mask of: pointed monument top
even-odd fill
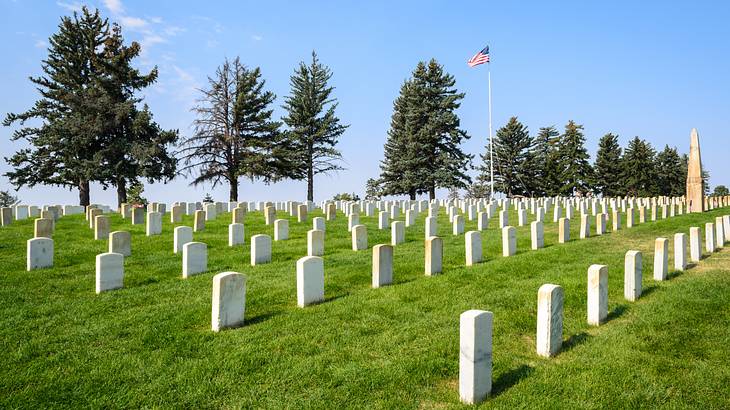
[[[686,200],[688,204],[688,212],[704,212],[704,186],[702,178],[702,168],[698,131],[694,127],[691,132],[690,148],[686,189]]]

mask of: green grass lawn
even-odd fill
[[[273,263],[254,267],[249,266],[250,235],[273,232],[273,226],[265,226],[261,212],[250,212],[246,218],[246,245],[234,248],[227,247],[228,212],[209,222],[204,232],[194,233],[194,240],[208,244],[209,272],[186,279],[181,278],[181,255],[173,254],[173,226],[165,215],[162,236],[145,237],[143,224],[134,226],[116,214],[111,215],[112,230],[132,231],[132,256],[125,260],[125,289],[95,295],[95,255],[107,251],[107,241],[95,241],[83,215],[64,217],[56,223],[54,268],[25,272],[25,242],[32,237],[33,220],[20,221],[0,230],[0,408],[96,407],[275,408],[458,408],[459,314],[471,308],[494,312],[493,360],[493,394],[482,407],[517,408],[557,407],[564,408],[729,408],[730,398],[730,250],[722,250],[664,282],[652,281],[654,239],[701,226],[704,243],[704,224],[730,212],[727,208],[701,214],[683,215],[583,240],[578,239],[579,216],[571,220],[571,242],[557,244],[557,224],[547,215],[544,250],[530,251],[530,226],[518,227],[518,255],[501,258],[501,236],[494,217],[482,235],[485,262],[469,268],[464,266],[464,235],[454,236],[442,208],[438,232],[444,239],[444,267],[442,276],[424,277],[424,214],[406,232],[406,242],[394,249],[394,285],[371,290],[371,251],[352,252],[346,217],[341,214],[327,224],[325,259],[325,302],[302,309],[296,306],[296,260],[306,254],[306,231],[311,229],[311,219],[300,224],[290,217],[290,240],[273,243]],[[216,334],[210,330],[212,275],[229,270],[247,274],[246,325]],[[537,289],[544,283],[560,284],[565,292],[563,352],[548,360],[535,355]],[[590,264],[609,265],[609,320],[599,328],[586,325],[586,275]],[[636,249],[643,251],[644,296],[633,304],[623,299],[623,267],[625,251]],[[390,241],[390,230],[377,230],[377,217],[360,217],[368,228],[369,246]],[[466,221],[466,230],[476,230],[476,221]],[[185,216],[183,224],[192,226],[192,216]],[[510,222],[516,224],[516,212],[510,212]],[[670,240],[670,268],[673,263]]]

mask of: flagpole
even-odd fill
[[[491,180],[490,200],[494,198],[494,174],[493,170],[494,166],[493,159],[493,152],[494,150],[492,134],[492,108],[491,85],[491,64],[487,61],[488,69],[488,99],[489,121],[489,134],[490,156],[490,182]]]

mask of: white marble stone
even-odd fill
[[[715,223],[716,239],[716,248],[723,248],[726,241],[726,234],[724,229],[724,225],[722,217],[716,217]]]
[[[325,239],[324,231],[320,230],[310,230],[307,234],[307,242],[308,256],[324,256],[324,237]]]
[[[518,226],[525,226],[527,223],[527,210],[525,209],[519,209],[518,212]]]
[[[503,210],[499,212],[499,225],[500,229],[504,228],[504,227],[508,226],[508,214],[507,210]]]
[[[117,253],[122,255],[126,257],[131,256],[131,236],[130,232],[124,231],[114,231],[109,234],[108,245],[108,249],[109,253]]]
[[[170,222],[173,224],[182,222],[182,217],[185,212],[184,206],[180,205],[175,205],[171,207]]]
[[[479,231],[483,231],[487,229],[488,227],[488,220],[489,222],[488,214],[485,212],[479,212],[477,216],[477,228]]]
[[[162,231],[162,214],[158,212],[147,212],[146,234],[147,236],[160,235]]]
[[[243,274],[235,272],[223,272],[213,276],[212,301],[212,322],[211,320],[212,331],[217,332],[225,328],[231,328],[243,325],[244,321],[246,297],[246,285],[247,277]]]
[[[240,245],[245,244],[245,229],[244,224],[240,223],[233,223],[228,225],[228,246],[232,247]]]
[[[184,245],[193,241],[193,229],[187,226],[179,226],[174,228],[173,239],[173,252],[178,253],[182,252]]]
[[[308,217],[308,206],[305,204],[300,204],[296,206],[296,212],[297,222],[300,223],[306,222]]]
[[[507,227],[502,228],[502,256],[507,257],[512,256],[516,254],[516,228],[509,226],[505,226]]]
[[[580,232],[580,239],[585,239],[589,237],[590,237],[590,230],[591,228],[590,223],[590,219],[589,215],[585,214],[581,214],[580,219],[581,219]]]
[[[207,246],[205,243],[197,242],[189,242],[183,245],[182,266],[182,277],[187,278],[193,275],[199,274],[207,271]]]
[[[196,232],[202,231],[205,229],[206,221],[206,212],[201,210],[196,210],[194,214],[194,219],[193,230]]]
[[[216,220],[218,211],[217,206],[215,203],[207,203],[203,205],[203,210],[205,213],[205,220],[208,221]]]
[[[121,288],[123,287],[124,273],[124,256],[119,253],[103,253],[96,256],[96,293],[98,294],[102,292]]]
[[[246,207],[238,206],[231,211],[231,223],[234,224],[243,224],[245,223],[245,219],[247,212]]]
[[[432,276],[442,272],[443,250],[443,242],[442,238],[433,236],[425,240],[425,275]]]
[[[325,218],[321,217],[313,217],[312,220],[313,226],[313,230],[319,230],[324,232],[325,230]]]
[[[296,264],[297,278],[297,303],[299,307],[304,307],[308,305],[324,301],[324,269],[323,258],[315,256],[307,256],[299,259]]]
[[[373,246],[372,263],[372,287],[375,288],[391,284],[393,279],[393,246],[385,244],[381,244]]]
[[[453,235],[459,235],[464,233],[464,217],[461,215],[454,215],[452,225],[452,231]]]
[[[144,223],[145,217],[145,209],[140,207],[133,207],[131,211],[131,221],[133,225],[140,225]]]
[[[491,391],[492,383],[492,345],[493,315],[490,311],[470,310],[460,314],[460,342],[459,365],[459,390],[460,400],[466,404],[477,404],[485,400]]]
[[[286,219],[277,219],[274,223],[274,240],[277,241],[287,240],[289,236],[289,221]]]
[[[405,242],[405,225],[403,221],[393,221],[391,224],[391,246],[395,246],[404,242]]]
[[[690,261],[695,262],[699,262],[701,259],[702,253],[701,232],[699,227],[690,227]]]
[[[482,262],[482,244],[481,235],[479,231],[468,231],[465,236],[465,262],[466,266],[471,266],[478,263]]]
[[[655,242],[654,263],[653,278],[657,281],[662,281],[666,279],[668,274],[668,254],[669,240],[666,238],[657,238]]]
[[[251,237],[250,260],[250,264],[253,266],[261,264],[270,263],[272,259],[272,243],[270,235],[258,234]]]
[[[606,214],[601,213],[597,215],[596,216],[596,235],[602,235],[606,233]]]
[[[53,265],[54,249],[54,243],[53,239],[47,238],[34,238],[27,241],[27,271],[38,269],[52,267]]]
[[[416,215],[416,211],[414,210],[406,210],[405,213],[405,226],[408,227],[413,226],[415,223]]]
[[[544,247],[544,226],[543,222],[539,221],[533,221],[531,224],[531,249],[536,250]]]
[[[567,218],[560,218],[558,222],[558,226],[559,230],[558,235],[558,243],[566,243],[570,241],[570,220]]]
[[[389,213],[385,211],[381,211],[378,215],[378,229],[383,230],[383,229],[387,229],[389,225]]]
[[[10,207],[2,207],[0,210],[0,226],[7,226],[11,224],[13,220],[12,213],[12,208]]]
[[[356,213],[351,213],[353,214],[348,215],[348,232],[351,232],[353,227],[360,224],[360,215]]]
[[[54,229],[54,221],[51,219],[42,218],[34,219],[34,237],[38,238],[39,237],[52,238]]]
[[[636,250],[632,250],[627,252],[625,256],[624,283],[624,295],[627,300],[632,301],[638,300],[642,293],[642,253]]]
[[[352,246],[352,250],[355,251],[364,250],[368,248],[368,238],[367,229],[365,225],[357,225],[353,227],[351,234]]]
[[[560,351],[562,344],[563,314],[564,294],[562,287],[552,284],[545,284],[540,287],[538,292],[537,315],[536,348],[537,354],[544,357],[550,357],[555,355]]]
[[[621,229],[622,222],[621,219],[621,214],[618,210],[614,210],[612,216],[612,231],[617,231]]]
[[[587,280],[588,284],[587,289],[587,321],[589,325],[600,325],[607,318],[608,310],[608,267],[604,265],[591,265],[588,271]]]
[[[677,233],[674,237],[674,266],[675,270],[680,271],[684,271],[687,266],[687,238],[686,234],[682,233]]]
[[[705,244],[707,253],[712,253],[716,251],[716,240],[715,234],[714,223],[710,222],[705,224]]]
[[[438,226],[437,217],[433,216],[430,216],[425,219],[425,238],[428,239],[428,238],[433,236],[437,236],[438,230]]]

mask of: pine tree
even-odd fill
[[[600,139],[594,167],[594,178],[593,183],[595,192],[606,197],[617,196],[622,194],[622,166],[621,159],[622,151],[616,135],[608,133]]]
[[[400,93],[393,105],[393,113],[391,117],[391,124],[386,142],[384,146],[384,158],[380,163],[381,173],[379,180],[382,195],[409,195],[410,199],[415,199],[417,194],[423,191],[422,183],[426,165],[417,150],[418,146],[411,131],[408,126],[408,117],[412,107],[408,104],[411,99],[410,95],[413,91],[412,81],[405,81],[401,87]]]
[[[266,183],[284,178],[301,176],[296,171],[286,143],[279,131],[280,123],[271,120],[273,111],[270,107],[276,97],[272,92],[264,90],[265,80],[261,79],[260,68],[248,69],[237,58],[232,61],[226,60],[216,71],[215,77],[208,77],[208,88],[201,90],[202,96],[193,110],[197,115],[194,125],[194,134],[183,141],[181,152],[184,162],[183,172],[198,172],[191,185],[209,182],[215,186],[223,181],[229,184],[229,200],[238,201],[238,179],[242,176],[251,180],[261,179]]]
[[[682,163],[682,160],[676,148],[670,148],[667,144],[664,149],[656,155],[656,174],[658,183],[656,193],[665,196],[681,196],[685,195],[686,189],[686,172]]]
[[[548,196],[552,196],[557,195],[562,187],[560,180],[560,164],[558,155],[559,133],[554,126],[540,128],[534,142],[534,153],[532,157],[534,173],[535,174],[533,187],[535,195]]]
[[[143,176],[149,182],[171,179],[175,176],[177,161],[167,149],[178,140],[178,131],[164,131],[153,120],[153,116],[146,104],[140,110],[136,105],[143,100],[134,94],[151,85],[156,81],[158,73],[156,68],[143,75],[131,65],[133,60],[140,55],[141,47],[137,42],[132,42],[130,46],[125,46],[120,27],[115,24],[104,43],[104,74],[99,81],[103,91],[98,102],[104,107],[102,124],[105,129],[103,147],[99,154],[103,157],[100,169],[103,180],[116,186],[119,205],[127,201],[127,184]]]
[[[519,122],[517,117],[511,117],[506,125],[497,130],[494,142],[494,164],[495,188],[509,197],[516,195],[530,195],[532,182],[534,178],[532,151],[534,147],[534,143],[526,126]],[[482,158],[489,156],[488,150]]]
[[[655,151],[648,142],[642,140],[637,136],[629,142],[628,146],[624,151],[624,155],[622,160],[623,168],[622,178],[624,182],[625,194],[632,196],[649,196],[654,195],[658,192],[655,156]]]
[[[14,195],[11,194],[10,191],[2,190],[4,191],[0,191],[0,207],[10,207],[18,203],[19,203],[18,197]]]
[[[418,158],[417,170],[421,183],[419,192],[429,192],[429,199],[435,199],[435,188],[466,188],[471,180],[467,173],[472,157],[461,149],[460,144],[469,137],[465,131],[459,128],[461,122],[455,112],[460,106],[460,102],[464,97],[464,93],[458,93],[453,76],[445,72],[434,58],[429,63],[419,62],[413,73],[412,83],[413,89],[408,94],[408,103],[409,107],[406,125],[408,132],[412,135],[414,158]]]
[[[558,152],[560,164],[560,173],[562,185],[559,193],[566,196],[570,196],[580,193],[585,194],[589,190],[593,172],[592,168],[589,162],[589,155],[585,147],[585,138],[582,131],[584,126],[576,124],[571,119],[565,127],[565,131],[561,137]]]
[[[291,95],[286,98],[283,108],[287,111],[287,115],[282,119],[289,129],[285,134],[296,156],[295,166],[297,173],[305,176],[307,180],[307,200],[314,201],[314,175],[325,174],[345,169],[338,164],[342,154],[335,148],[340,137],[349,126],[341,123],[335,112],[338,105],[337,100],[331,95],[334,88],[328,84],[332,76],[331,70],[319,62],[316,53],[312,51],[312,61],[308,66],[302,61],[290,79]]]
[[[85,6],[79,14],[62,18],[58,32],[50,36],[48,56],[42,63],[43,76],[29,78],[42,95],[32,108],[21,114],[7,114],[4,125],[9,126],[17,122],[22,126],[13,133],[12,140],[26,140],[30,147],[22,149],[6,160],[15,169],[5,174],[15,186],[55,185],[79,189],[79,205],[88,205],[90,201],[89,181],[98,179],[102,157],[100,152],[103,147],[104,121],[107,109],[99,102],[104,93],[100,86],[101,77],[105,74],[105,42],[109,37],[109,23],[101,17],[98,10],[92,13]],[[26,126],[26,121],[40,119],[40,126]]]
[[[382,184],[377,180],[373,178],[369,178],[366,182],[365,197],[366,200],[378,200],[383,196],[381,188]]]
[[[128,197],[125,202],[135,205],[141,205],[146,206],[148,203],[147,199],[142,196],[142,194],[144,191],[144,187],[142,183],[135,180],[130,185],[127,194]]]

